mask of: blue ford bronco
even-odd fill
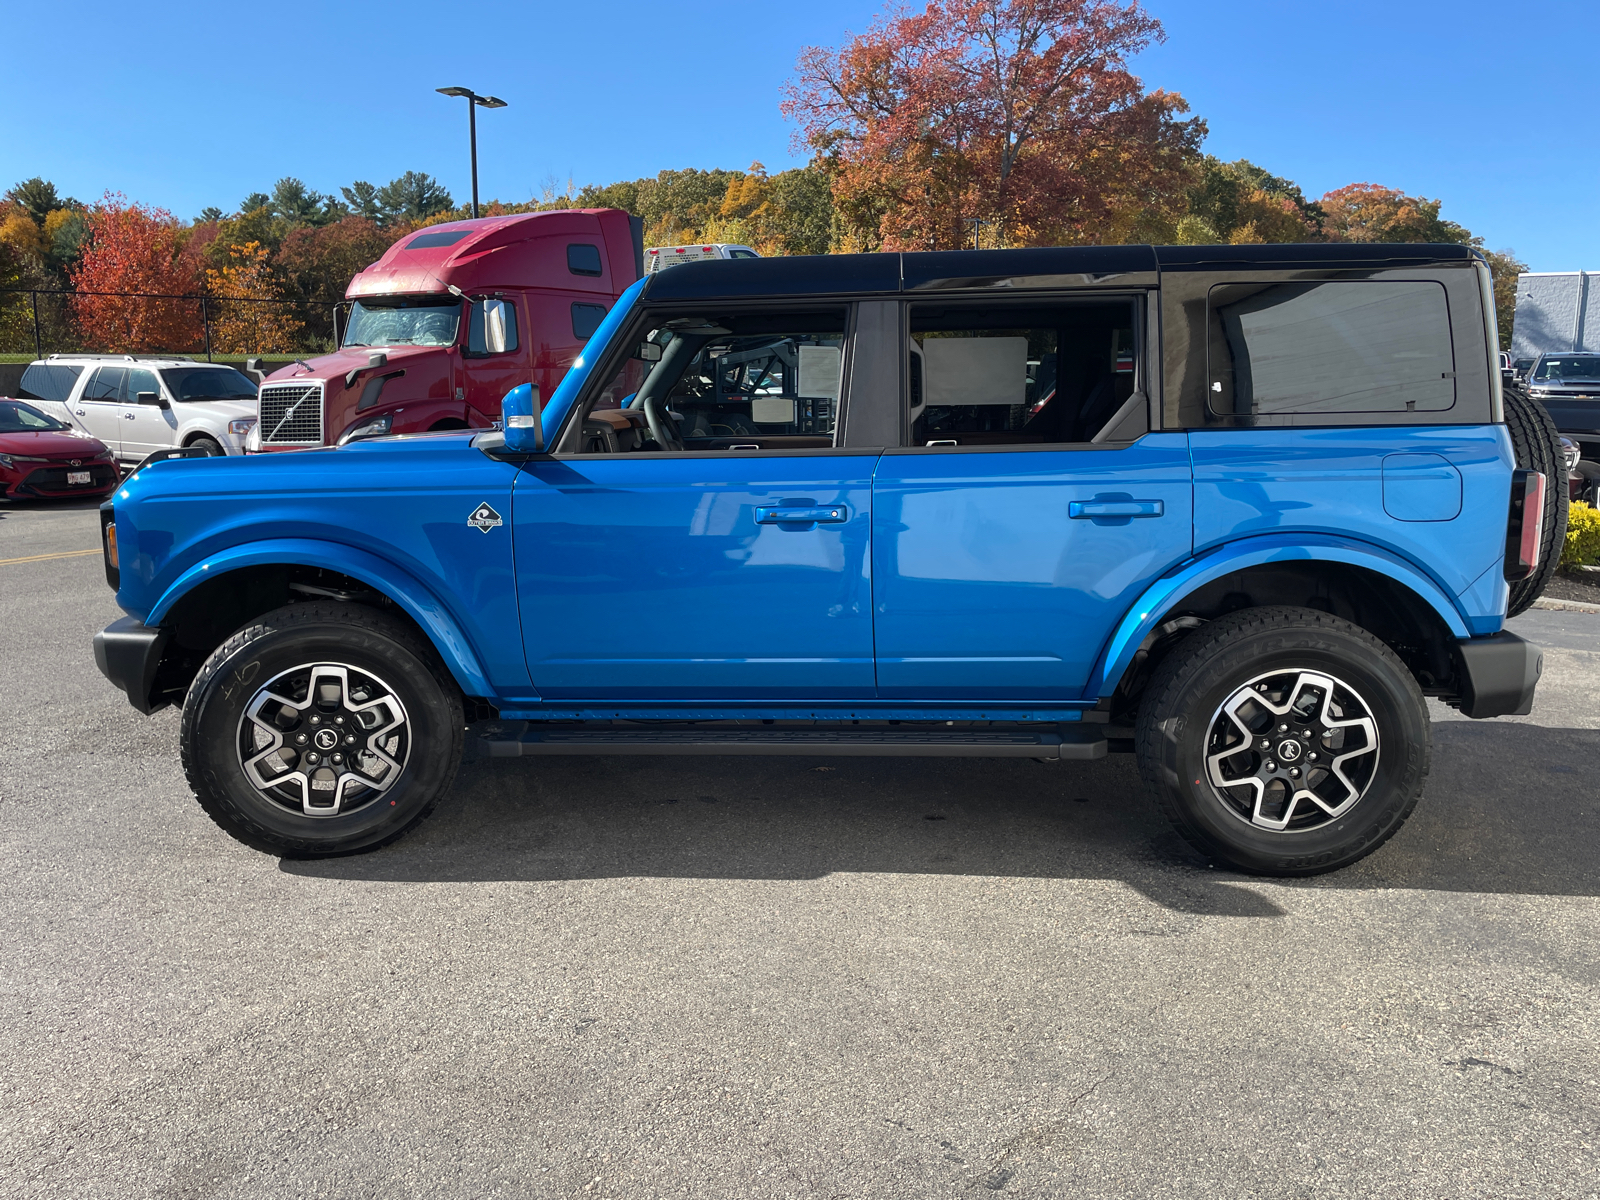
[[[1539,595],[1566,520],[1553,427],[1535,406],[1501,397],[1490,272],[1471,249],[1446,244],[1068,248],[703,261],[646,278],[624,294],[547,400],[523,384],[504,397],[502,430],[411,435],[260,458],[147,461],[102,510],[107,575],[127,616],[95,637],[97,664],[142,713],[181,703],[181,760],[202,807],[250,847],[294,858],[381,847],[415,826],[450,788],[469,728],[492,755],[693,754],[1012,756],[1056,761],[1134,752],[1146,790],[1191,843],[1216,860],[1257,873],[1304,876],[1351,864],[1390,838],[1415,807],[1430,764],[1429,695],[1477,718],[1529,712],[1541,655],[1502,624]]]

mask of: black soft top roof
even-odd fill
[[[704,260],[682,264],[652,276],[643,294],[646,301],[674,301],[712,298],[897,293],[968,288],[1079,286],[1096,282],[1153,282],[1156,272],[1235,267],[1263,268],[1454,264],[1470,261],[1475,251],[1458,244],[1313,243],[1303,244],[1180,246],[1135,245],[777,257],[729,260]],[[1150,275],[1148,281],[1125,278]]]

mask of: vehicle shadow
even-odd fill
[[[625,877],[807,880],[839,871],[1120,880],[1171,910],[1201,915],[1272,917],[1285,911],[1253,887],[1251,877],[1214,867],[1177,837],[1143,797],[1131,755],[1086,764],[1001,760],[618,757],[468,761],[440,811],[411,837],[369,856],[280,863],[283,872],[313,877],[398,882],[541,881]],[[1587,776],[1600,748],[1600,730],[1551,729],[1527,724],[1453,721],[1436,723],[1432,775],[1416,814],[1387,847],[1345,871],[1292,883],[1295,888],[1395,888],[1515,894],[1600,895],[1600,807]]]

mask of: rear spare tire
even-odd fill
[[[1547,410],[1524,392],[1507,390],[1503,398],[1504,415],[1511,439],[1517,467],[1540,472],[1546,477],[1545,505],[1539,565],[1530,578],[1511,584],[1507,617],[1514,617],[1527,610],[1542,593],[1557,569],[1566,531],[1569,501],[1569,493],[1558,431]]]

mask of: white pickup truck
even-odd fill
[[[176,357],[150,358],[121,355],[54,355],[31,364],[23,374],[17,397],[102,441],[120,462],[134,465],[158,450],[190,446],[212,455],[242,455],[244,442],[257,418],[257,384],[234,367]]]

